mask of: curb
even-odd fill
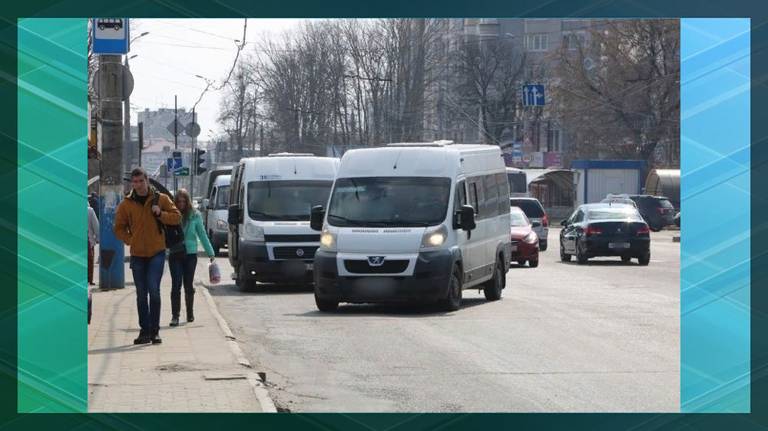
[[[255,396],[261,406],[262,412],[269,413],[277,413],[278,411],[273,401],[270,397],[263,380],[259,373],[255,372],[250,362],[245,356],[236,339],[226,321],[220,313],[213,299],[208,290],[208,286],[199,281],[194,283],[203,288],[202,291],[210,310],[217,321],[220,328],[224,333],[231,351],[235,356],[240,365],[251,370],[246,373],[248,382],[251,386]]]

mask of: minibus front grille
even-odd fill
[[[318,248],[317,246],[294,246],[290,247],[275,247],[273,251],[275,259],[286,260],[312,260]]]
[[[318,234],[294,235],[290,234],[271,234],[265,235],[265,242],[269,243],[276,242],[292,242],[296,243],[307,242],[320,242],[320,235]]]
[[[345,260],[344,263],[346,269],[349,273],[364,274],[380,274],[384,273],[391,274],[396,274],[404,272],[407,269],[409,262],[408,260],[386,260],[379,266],[371,266],[367,260]]]

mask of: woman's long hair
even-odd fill
[[[195,214],[196,210],[192,205],[192,200],[189,193],[186,189],[182,188],[176,192],[174,198],[174,202],[178,207],[178,203],[180,198],[184,198],[186,202],[186,206],[183,210],[179,209],[182,215],[182,221],[186,224],[189,218],[194,214]]]

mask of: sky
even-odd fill
[[[136,125],[137,112],[145,109],[174,108],[174,95],[178,95],[178,106],[190,110],[205,88],[206,82],[194,75],[200,75],[220,85],[231,69],[237,50],[236,40],[242,39],[244,19],[131,19],[130,25],[131,39],[136,38],[131,45],[129,56],[137,55],[128,61],[134,78],[134,89],[130,97],[131,109],[131,123]],[[302,19],[247,19],[246,45],[242,53],[253,52],[257,41],[277,37],[299,25]],[[211,134],[217,135],[224,132],[216,120],[222,97],[222,91],[214,92],[208,91],[197,106],[196,113],[201,129],[199,140],[208,140]],[[138,38],[144,31],[149,33]]]

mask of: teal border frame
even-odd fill
[[[750,196],[750,19],[714,19],[681,19],[681,217],[681,367],[681,411],[686,412],[731,412],[748,413],[750,409]]]
[[[21,19],[18,25],[19,47],[18,74],[18,300],[18,411],[23,412],[87,412],[87,326],[86,315],[87,293],[86,267],[87,255],[87,55],[86,51],[87,21],[83,19],[44,19]]]

